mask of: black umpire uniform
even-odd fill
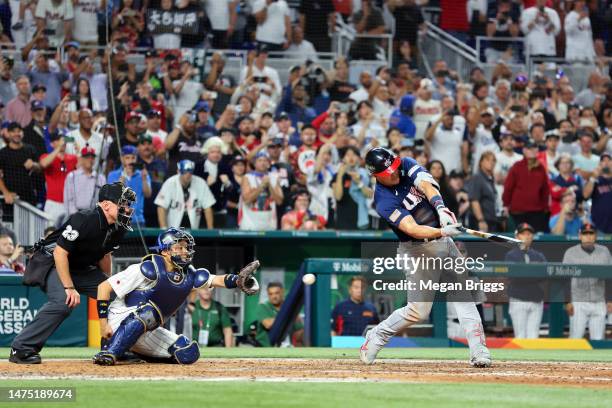
[[[116,221],[109,223],[107,216],[99,204],[95,209],[80,211],[70,216],[64,225],[36,245],[36,250],[26,269],[23,284],[30,286],[39,286],[48,295],[48,300],[29,324],[13,340],[9,361],[22,364],[37,364],[41,362],[39,353],[47,340],[70,314],[72,309],[66,303],[68,289],[75,289],[78,293],[97,298],[97,286],[108,277],[98,264],[103,258],[117,248],[126,231],[130,230],[131,206],[136,197],[134,192],[120,183],[105,184],[99,191],[99,202],[109,201],[117,205]],[[68,253],[68,270],[73,283],[73,287],[65,287],[60,279],[55,263],[57,259],[54,250],[58,246]]]

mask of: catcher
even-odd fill
[[[237,274],[215,275],[203,268],[196,269],[191,264],[194,252],[194,238],[182,229],[170,228],[159,235],[156,249],[159,254],[146,256],[141,263],[131,265],[121,272],[112,276],[98,286],[97,306],[102,339],[109,339],[104,349],[93,357],[93,363],[101,365],[114,365],[129,350],[146,359],[162,362],[184,364],[191,364],[197,361],[200,355],[198,344],[183,335],[179,335],[161,327],[168,318],[173,315],[194,288],[238,288],[248,295],[253,295],[259,291],[259,285],[256,279],[252,276],[259,266],[259,261],[251,262]],[[108,303],[112,292],[116,293],[116,299]]]

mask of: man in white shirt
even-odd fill
[[[239,2],[236,0],[213,0],[205,2],[205,12],[211,24],[213,37],[212,40],[212,47],[216,49],[224,49],[228,48],[229,40],[232,36],[236,25],[237,17],[237,7]]]
[[[60,47],[66,42],[70,41],[72,37],[72,26],[74,19],[73,1],[67,0],[39,0],[35,12],[35,14],[38,30],[49,30],[48,38],[49,42],[52,47]]]
[[[175,125],[177,125],[182,115],[193,108],[195,104],[199,101],[204,91],[204,87],[202,83],[191,80],[193,73],[192,65],[186,60],[181,63],[175,61],[170,64],[170,69],[180,68],[182,76],[178,79],[172,80],[172,91],[174,96],[172,106],[174,111]]]
[[[595,54],[591,24],[589,16],[589,10],[584,0],[574,0],[573,10],[565,16],[564,27],[566,38],[565,58],[569,61],[584,61],[593,62],[595,58]]]
[[[253,0],[253,13],[257,22],[256,37],[258,43],[268,45],[270,51],[281,51],[287,48],[291,42],[291,24],[289,7],[285,0]]]
[[[105,142],[102,134],[98,133],[93,130],[93,113],[88,109],[79,110],[78,116],[79,120],[79,128],[71,131],[65,136],[66,148],[66,154],[80,155],[83,148],[88,147],[93,148],[96,153],[93,170],[97,171],[100,169],[99,164],[105,161],[108,155],[110,144]]]
[[[503,204],[501,199],[503,192],[504,183],[510,169],[514,164],[522,159],[524,155],[514,152],[513,139],[512,133],[505,132],[500,135],[500,142],[501,150],[496,155],[496,165],[494,171],[494,176],[496,185],[498,204],[498,208],[502,208]]]
[[[555,10],[545,6],[547,0],[536,0],[536,6],[525,9],[522,13],[520,19],[520,25],[521,31],[525,34],[529,53],[533,57],[539,56],[556,57],[556,49],[555,38],[559,33],[561,28],[559,16]]]
[[[369,90],[373,84],[372,74],[367,71],[361,71],[359,78],[360,86],[357,90],[352,92],[349,96],[349,98],[357,103],[367,100],[369,100]]]
[[[178,173],[165,181],[154,202],[157,207],[158,219],[160,228],[181,227],[195,229],[200,228],[201,215],[204,211],[207,228],[213,229],[213,216],[212,207],[216,201],[205,180],[193,174],[195,167],[194,161],[183,160],[178,163]]]
[[[104,0],[74,0],[74,39],[82,45],[98,46],[98,26],[97,13],[102,10]]]
[[[151,109],[147,114],[147,129],[145,133],[146,135],[151,137],[153,145],[158,155],[165,152],[165,141],[167,137],[168,133],[161,128],[161,112],[157,110]]]
[[[416,130],[415,139],[417,140],[425,138],[425,133],[430,123],[442,113],[440,101],[432,99],[432,93],[435,88],[432,81],[426,78],[421,80],[419,89],[417,92],[417,99],[414,106],[414,119]],[[447,171],[451,171],[448,168]]]
[[[305,61],[309,60],[314,62],[318,62],[318,58],[316,50],[311,42],[305,39],[304,38],[304,34],[302,28],[298,25],[293,26],[292,42],[288,49],[287,48],[287,53],[290,53],[289,57],[292,58],[302,59]]]
[[[282,93],[282,86],[279,75],[276,69],[266,65],[268,54],[268,46],[264,45],[259,47],[252,65],[243,67],[240,74],[239,84],[245,84],[248,78],[251,76],[258,85],[268,85],[274,88],[272,91],[273,99],[278,99]]]
[[[437,121],[432,124],[426,132],[425,137],[429,145],[430,154],[431,160],[438,160],[442,162],[447,172],[456,171],[462,171],[461,151],[463,140],[463,130],[454,125],[454,117],[457,112],[453,111],[445,111]]]

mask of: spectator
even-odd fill
[[[50,143],[53,150],[48,154],[41,154],[39,163],[44,173],[46,184],[46,201],[44,206],[44,210],[51,218],[51,222],[54,226],[58,226],[65,218],[64,194],[65,182],[68,174],[76,169],[77,163],[77,156],[65,153],[66,147],[63,135],[56,131],[50,135]]]
[[[153,35],[153,43],[155,49],[168,50],[181,49],[181,37],[180,33],[157,33]],[[159,11],[163,17],[163,13],[169,12],[173,12],[177,11],[173,1],[171,0],[160,0],[159,6],[160,6]]]
[[[357,89],[355,85],[349,82],[349,64],[345,57],[340,56],[334,61],[334,70],[330,80],[331,83],[327,90],[329,94],[330,101],[347,102],[351,94]]]
[[[511,86],[510,82],[506,79],[500,78],[495,83],[495,89],[493,94],[491,98],[492,100],[492,107],[500,112],[506,110],[511,100],[511,91],[510,93]]]
[[[35,2],[28,3],[20,1],[14,0],[8,2],[11,11],[10,30],[11,36],[17,50],[24,48],[26,44],[30,42],[37,32],[36,22],[34,16],[36,6]]]
[[[362,5],[361,10],[357,11],[353,16],[353,22],[358,35],[352,43],[349,52],[350,59],[361,60],[372,60],[377,59],[378,45],[380,41],[375,38],[360,38],[358,34],[373,35],[380,35],[385,33],[385,24],[382,12],[375,6],[373,0],[362,0]]]
[[[559,157],[555,162],[555,167],[558,171],[558,175],[551,179],[550,185],[551,197],[551,203],[550,207],[551,211],[551,216],[558,214],[561,209],[561,204],[562,196],[568,191],[573,191],[576,197],[578,203],[582,202],[582,190],[584,182],[582,178],[574,172],[574,162],[568,155],[564,154]]]
[[[331,39],[329,35],[329,31],[334,31],[336,23],[335,18],[335,10],[332,0],[302,0],[298,9],[299,26],[303,35],[314,47],[319,52],[331,52]],[[295,44],[295,34],[295,30],[293,39]]]
[[[596,169],[600,162],[600,157],[592,153],[593,149],[593,140],[594,136],[590,130],[581,130],[579,133],[579,140],[580,152],[573,157],[576,171],[583,179],[588,180],[592,175],[594,170]]]
[[[463,131],[453,125],[453,119],[457,112],[453,111],[445,111],[429,128],[425,134],[425,138],[428,143],[432,160],[439,160],[444,163],[447,168],[452,171],[454,170],[458,171],[462,170],[461,157],[461,152],[463,140]]]
[[[170,70],[169,77],[163,78],[171,80],[171,85],[166,84],[166,89],[170,94],[174,96],[174,102],[170,105],[172,106],[175,120],[175,125],[179,123],[181,116],[191,110],[203,94],[204,88],[202,83],[191,79],[196,72],[188,61],[184,61],[181,63],[174,61],[170,64]]]
[[[555,130],[546,133],[545,138],[545,150],[538,152],[538,158],[547,171],[551,180],[558,175],[558,171],[555,166],[556,162],[560,156],[558,152],[558,148],[560,139],[558,132]]]
[[[273,230],[277,229],[277,206],[281,205],[283,201],[283,193],[278,181],[278,174],[270,171],[270,160],[266,152],[261,151],[255,156],[254,165],[254,171],[248,172],[245,176],[241,186],[242,194],[240,199],[239,216],[239,228],[242,230]]]
[[[36,206],[37,196],[37,192],[35,188],[31,174],[41,170],[35,150],[32,146],[23,143],[23,131],[20,125],[15,122],[11,122],[8,126],[7,130],[8,136],[8,142],[7,146],[0,150],[0,172],[1,170],[0,190],[4,196],[4,201],[6,205],[12,205],[16,197],[24,201]]]
[[[146,133],[140,135],[138,139],[138,157],[136,167],[143,167],[149,175],[152,182],[159,183],[163,183],[167,172],[166,162],[155,155],[154,145],[152,137]]]
[[[161,156],[165,156],[165,142],[167,138],[168,134],[166,131],[161,128],[162,121],[161,120],[161,112],[152,108],[147,114],[147,129],[145,135],[151,138],[153,146],[157,155]]]
[[[326,220],[323,216],[312,213],[309,209],[311,198],[307,190],[302,189],[295,192],[294,199],[293,209],[282,216],[281,225],[281,230],[305,230],[309,231],[325,229]]]
[[[255,53],[249,53],[247,65],[241,69],[239,84],[250,84],[253,82],[260,84],[264,84],[270,87],[272,94],[276,96],[281,94],[283,88],[282,87],[277,70],[267,65],[266,64],[268,56],[268,46],[259,46]],[[239,112],[244,115],[251,113],[249,112]]]
[[[176,167],[177,163],[183,160],[189,160],[195,163],[201,162],[203,158],[200,152],[203,146],[203,142],[197,138],[195,132],[196,128],[195,119],[195,115],[188,115],[184,114],[179,120],[179,122],[170,133],[166,139],[165,147],[168,152],[168,168],[172,169]]]
[[[96,72],[94,63],[96,62],[96,58],[90,57],[82,57],[79,64],[73,74],[73,79],[78,78],[87,79],[89,86],[89,99],[91,99],[91,109],[95,111],[106,111],[108,108],[108,102],[107,98],[108,90],[108,75],[104,72]],[[79,85],[79,95],[82,88]],[[100,65],[104,65],[102,61]]]
[[[230,348],[234,346],[234,342],[231,318],[226,308],[219,302],[213,299],[213,290],[210,288],[201,288],[196,291],[197,295],[197,299],[189,305],[193,329],[193,340],[198,342],[199,345],[205,347],[223,347]]]
[[[533,141],[528,141],[523,148],[524,158],[513,165],[510,170],[505,181],[502,199],[504,206],[512,217],[515,225],[526,222],[533,226],[534,230],[544,232],[548,230],[549,189],[547,172],[537,159],[537,147]]]
[[[98,46],[98,13],[102,12],[106,4],[106,0],[78,0],[74,2],[74,30],[73,35],[74,39],[84,46]]]
[[[210,113],[211,109],[209,104],[205,101],[200,100],[194,107],[193,112],[196,116],[196,138],[204,142],[217,135],[218,131],[215,127],[210,124]]]
[[[145,22],[141,11],[138,10],[134,1],[132,0],[120,0],[119,7],[114,9],[111,27],[113,31],[113,38],[116,40],[120,40],[130,49],[136,46],[141,32],[145,29]]]
[[[560,136],[560,143],[557,150],[558,154],[567,154],[570,156],[575,156],[580,152],[580,148],[575,140],[577,139],[573,124],[569,119],[563,119],[558,123],[558,127]]]
[[[420,7],[415,0],[391,0],[387,2],[387,6],[395,19],[396,24],[394,40],[394,46],[397,53],[399,51],[399,47],[402,42],[407,41],[412,49],[417,49],[418,31],[425,31],[425,21]]]
[[[414,95],[408,94],[402,97],[398,108],[395,109],[392,113],[389,120],[389,124],[391,128],[397,128],[402,136],[402,143],[409,145],[413,145],[416,132],[416,127],[413,118],[413,111],[415,100]]]
[[[546,6],[546,0],[536,0],[536,5],[523,10],[520,19],[520,27],[526,38],[526,44],[528,51],[532,58],[551,57],[556,57],[556,42],[555,38],[559,33],[561,28],[559,16],[555,10]]]
[[[23,143],[27,144],[34,147],[37,158],[48,151],[49,137],[47,126],[46,111],[45,105],[40,101],[36,100],[32,100],[30,107],[32,116],[32,120],[23,130],[24,134]]]
[[[310,195],[310,201],[309,210],[314,214],[323,218],[326,222],[325,226],[329,227],[334,225],[333,198],[333,192],[330,186],[336,172],[335,167],[332,163],[332,150],[337,157],[337,152],[333,144],[327,143],[318,148],[315,156],[311,155],[312,153],[308,151],[302,155],[302,158],[308,158],[308,161],[301,161],[300,168],[306,176],[306,187]]]
[[[539,338],[539,331],[543,315],[544,283],[542,280],[534,278],[511,278],[508,283],[509,313],[512,319],[512,323],[515,338]],[[547,261],[545,257],[542,253],[531,248],[535,231],[533,227],[527,223],[522,223],[516,229],[515,236],[522,241],[521,247],[513,249],[506,254],[505,259],[508,262],[523,263],[546,263]]]
[[[487,108],[478,113],[478,109],[474,106],[468,109],[467,118],[467,126],[466,139],[463,143],[462,150],[462,162],[463,170],[467,173],[471,172],[475,174],[480,170],[478,164],[482,154],[487,151],[495,153],[499,153],[499,147],[493,136],[493,127],[495,123],[495,111],[491,108]],[[461,128],[458,122],[453,126],[460,130]]]
[[[359,147],[370,146],[381,145],[386,146],[387,141],[385,132],[386,122],[379,117],[376,117],[372,105],[369,101],[365,100],[357,103],[357,122],[351,126],[353,136],[356,137]]]
[[[225,189],[231,187],[231,182],[229,176],[229,169],[224,167],[221,162],[222,158],[222,153],[221,149],[223,145],[223,141],[217,137],[213,137],[208,140],[203,149],[206,158],[201,167],[196,165],[196,174],[200,175],[205,180],[215,199],[215,203],[212,208],[214,219],[214,225],[218,228],[224,228],[227,214],[226,208],[227,200],[225,193]]]
[[[284,290],[283,285],[279,282],[270,282],[267,286],[267,290],[268,300],[264,303],[259,304],[256,311],[257,321],[257,326],[256,341],[263,347],[268,347],[272,346],[269,336],[269,332],[275,323],[275,319],[284,302]],[[289,346],[292,344],[301,345],[304,331],[302,323],[298,316],[289,329],[287,338],[281,340],[281,346]]]
[[[44,102],[48,109],[54,109],[60,102],[62,98],[62,93],[70,89],[69,74],[62,70],[58,72],[50,70],[49,57],[46,53],[38,53],[35,59],[36,69],[29,72],[28,75],[33,85],[40,84],[46,86],[46,94]]]
[[[94,170],[99,172],[102,168],[101,163],[105,161],[108,156],[116,157],[114,150],[118,149],[114,143],[109,149],[109,143],[102,134],[94,131],[93,124],[93,113],[88,109],[83,109],[78,112],[79,127],[69,132],[64,139],[66,144],[66,153],[75,155],[81,152],[84,147],[91,147],[96,153],[94,164]],[[67,102],[67,98],[64,99],[54,114],[52,120],[51,128],[55,127],[54,123],[59,115],[62,108]],[[130,138],[132,135],[130,131],[134,129],[131,118],[126,123],[126,138]]]
[[[121,151],[121,167],[116,170],[112,171],[108,174],[108,183],[113,183],[118,181],[130,188],[136,193],[136,200],[134,204],[134,211],[132,217],[132,222],[141,227],[145,227],[144,210],[144,204],[145,198],[151,197],[151,179],[145,167],[138,169],[135,168],[138,153],[137,148],[131,145],[124,145]]]
[[[75,91],[71,96],[72,102],[70,102],[69,108],[71,112],[78,112],[79,110],[86,109],[99,111],[100,110],[98,106],[94,106],[94,99],[92,98],[90,85],[88,80],[85,78],[79,78],[76,84]]]
[[[292,167],[286,160],[289,154],[289,147],[287,141],[281,137],[270,138],[266,146],[266,151],[271,163],[270,170],[271,173],[277,173],[278,181],[283,193],[283,202],[278,213],[280,217],[291,208],[291,189],[295,187],[295,180]]]
[[[362,336],[368,326],[378,324],[379,320],[378,314],[376,308],[371,302],[365,301],[364,296],[367,285],[366,279],[361,276],[352,276],[349,282],[348,288],[349,298],[336,304],[332,312],[332,335],[343,336]]]
[[[549,225],[552,234],[561,235],[569,235],[574,236],[578,235],[579,230],[582,225],[582,221],[577,213],[577,207],[576,196],[572,190],[566,190],[563,194],[561,200],[561,210],[555,215],[550,218]]]
[[[337,173],[332,180],[332,185],[337,207],[336,214],[336,228],[342,230],[349,230],[364,229],[368,227],[369,218],[368,220],[367,199],[372,197],[373,192],[369,185],[369,177],[367,171],[360,166],[361,159],[359,150],[353,146],[348,146],[339,150],[341,162]]]
[[[206,78],[205,83],[206,88],[217,93],[217,98],[213,110],[214,115],[217,117],[222,114],[230,102],[230,99],[236,89],[236,79],[227,73],[224,73],[226,62],[225,58],[220,52],[215,52],[210,59],[210,70]],[[207,2],[208,5],[214,2]]]
[[[163,229],[170,227],[181,227],[189,229],[195,229],[200,228],[201,217],[203,212],[206,223],[206,228],[212,229],[214,225],[212,207],[216,201],[206,183],[202,178],[194,175],[195,163],[189,160],[181,160],[178,164],[178,174],[170,177],[165,181],[155,200],[157,207],[159,227]]]
[[[498,221],[497,198],[497,191],[495,187],[494,174],[494,169],[496,165],[496,161],[495,152],[487,151],[480,156],[478,165],[479,171],[470,180],[468,186],[468,195],[470,199],[473,220],[471,224],[472,228],[482,231],[498,232],[502,231],[502,227]]]
[[[598,230],[604,233],[612,233],[612,213],[609,208],[612,208],[612,159],[609,153],[602,154],[600,163],[584,186],[583,193],[585,199],[592,198],[591,217],[593,222]]]
[[[21,75],[15,81],[17,91],[17,95],[11,100],[10,100],[6,106],[4,119],[11,122],[16,122],[22,127],[27,126],[31,121],[30,98],[31,94],[30,81],[28,77],[24,75]]]
[[[359,78],[359,83],[360,85],[358,89],[349,94],[349,99],[358,103],[364,101],[369,100],[370,90],[373,84],[373,81],[371,73],[367,71],[361,71]]]
[[[10,273],[12,272],[22,274],[25,272],[25,265],[18,260],[22,256],[24,249],[20,245],[14,246],[13,240],[11,236],[5,233],[0,233],[0,273]]]
[[[14,60],[6,58],[0,58],[0,101],[5,107],[17,94],[17,89],[16,84],[12,77],[12,71]]]
[[[573,2],[573,10],[566,15],[564,23],[564,28],[566,36],[565,53],[565,59],[569,61],[574,61],[593,62],[595,58],[595,53],[593,39],[593,33],[591,29],[591,22],[589,16],[589,10],[584,0],[577,0]]]
[[[425,134],[430,123],[435,118],[442,114],[442,111],[440,101],[432,99],[432,93],[435,88],[431,80],[429,79],[422,79],[420,82],[420,86],[417,92],[417,99],[414,105],[414,119],[416,130],[415,139],[420,140],[425,138]]]
[[[54,47],[60,47],[66,42],[72,40],[72,32],[74,16],[73,2],[68,0],[39,0],[36,7],[35,12],[36,22],[38,31],[44,31],[48,37],[50,45]]]
[[[289,7],[285,0],[255,0],[253,3],[253,13],[257,22],[257,26],[255,38],[259,44],[267,46],[270,51],[281,51],[288,48],[291,41],[291,24]]]
[[[318,61],[317,51],[311,42],[305,39],[303,29],[300,25],[296,25],[292,27],[293,32],[292,37],[292,43],[288,48],[286,52],[292,54],[291,57],[297,59],[302,59],[303,63],[310,61],[317,63]],[[317,31],[321,32],[320,27]]]
[[[580,339],[584,337],[585,330],[588,326],[590,340],[605,340],[606,317],[611,303],[606,304],[606,281],[600,278],[571,278],[571,303],[565,306],[570,317],[570,338]],[[565,253],[563,259],[564,264],[612,265],[612,256],[607,247],[595,243],[597,239],[597,233],[595,228],[590,222],[581,226],[579,237],[581,243],[569,248]]]
[[[426,167],[427,169],[438,184],[440,188],[439,190],[444,202],[449,209],[455,214],[459,214],[459,205],[457,199],[457,192],[449,185],[449,181],[444,164],[438,160],[432,160],[427,163]],[[457,174],[455,171],[453,174]]]
[[[205,3],[205,11],[212,28],[212,37],[211,44],[213,48],[220,49],[228,48],[237,23],[237,8],[240,2],[236,0],[221,0],[219,1],[209,1]]]
[[[247,168],[245,159],[240,154],[234,157],[231,163],[232,174],[231,175],[231,187],[227,193],[227,213],[226,228],[238,228],[238,216],[239,202],[241,194],[241,188]]]
[[[501,0],[498,2],[497,13],[494,19],[490,19],[486,28],[486,34],[488,37],[509,38],[516,38],[520,35],[518,23],[514,19],[511,13],[512,2],[509,0]],[[517,46],[513,42],[503,41],[490,41],[485,49],[485,54],[487,63],[496,63],[501,59],[509,63],[517,60],[513,53]]]
[[[100,189],[106,182],[105,176],[97,171],[94,166],[96,159],[96,155],[95,151],[92,147],[86,146],[81,149],[78,168],[67,174],[64,186],[63,198],[65,214],[69,216],[81,210],[86,210],[93,209],[98,201],[98,193]]]
[[[602,76],[598,71],[593,71],[589,76],[588,80],[587,87],[578,93],[575,98],[575,102],[580,106],[587,107],[594,107],[596,101],[600,100],[605,92],[606,77]]]

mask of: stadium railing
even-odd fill
[[[18,243],[23,246],[29,246],[33,245],[44,235],[44,231],[50,224],[51,219],[47,214],[30,204],[17,198],[13,204],[13,217],[12,222],[3,220],[3,225],[14,231]],[[4,196],[0,195],[0,200],[4,200]]]

